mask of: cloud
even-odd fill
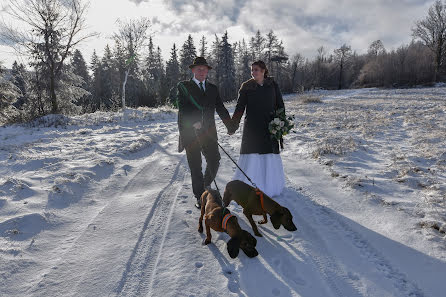
[[[411,40],[411,29],[415,21],[423,17],[432,3],[430,0],[402,0],[398,1],[372,0],[357,1],[353,0],[341,0],[337,1],[321,0],[306,1],[292,0],[265,0],[261,1],[245,0],[230,0],[226,1],[212,0],[197,0],[193,1],[177,0],[163,0],[167,10],[175,15],[174,19],[164,19],[160,16],[157,20],[161,33],[176,35],[200,32],[205,35],[222,34],[226,30],[236,27],[243,31],[247,40],[258,30],[265,34],[272,29],[284,42],[289,53],[302,52],[305,56],[313,55],[319,46],[323,46],[329,49],[334,49],[345,43],[350,44],[354,50],[365,51],[370,43],[380,38],[387,48],[394,48]],[[136,3],[149,2],[151,0],[130,0]]]

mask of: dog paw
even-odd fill
[[[259,237],[263,237],[263,235],[257,232],[258,233],[254,233],[255,235]]]
[[[266,224],[267,222],[267,220],[262,220],[257,222],[259,223],[257,224]]]
[[[203,243],[203,245],[207,245],[211,243],[211,239],[205,239]]]

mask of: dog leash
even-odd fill
[[[237,167],[244,175],[253,186],[256,194],[260,199],[262,211],[265,213],[266,213],[266,211],[264,205],[264,194],[257,186],[248,176],[240,167],[234,160],[219,143],[216,139],[213,138],[213,139],[217,144],[229,158]]]

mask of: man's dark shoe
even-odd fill
[[[196,200],[198,201],[195,203],[195,207],[199,209],[201,209],[201,204],[200,200]]]

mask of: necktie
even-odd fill
[[[201,90],[204,95],[205,91],[203,87],[203,82],[199,82],[199,85]]]

